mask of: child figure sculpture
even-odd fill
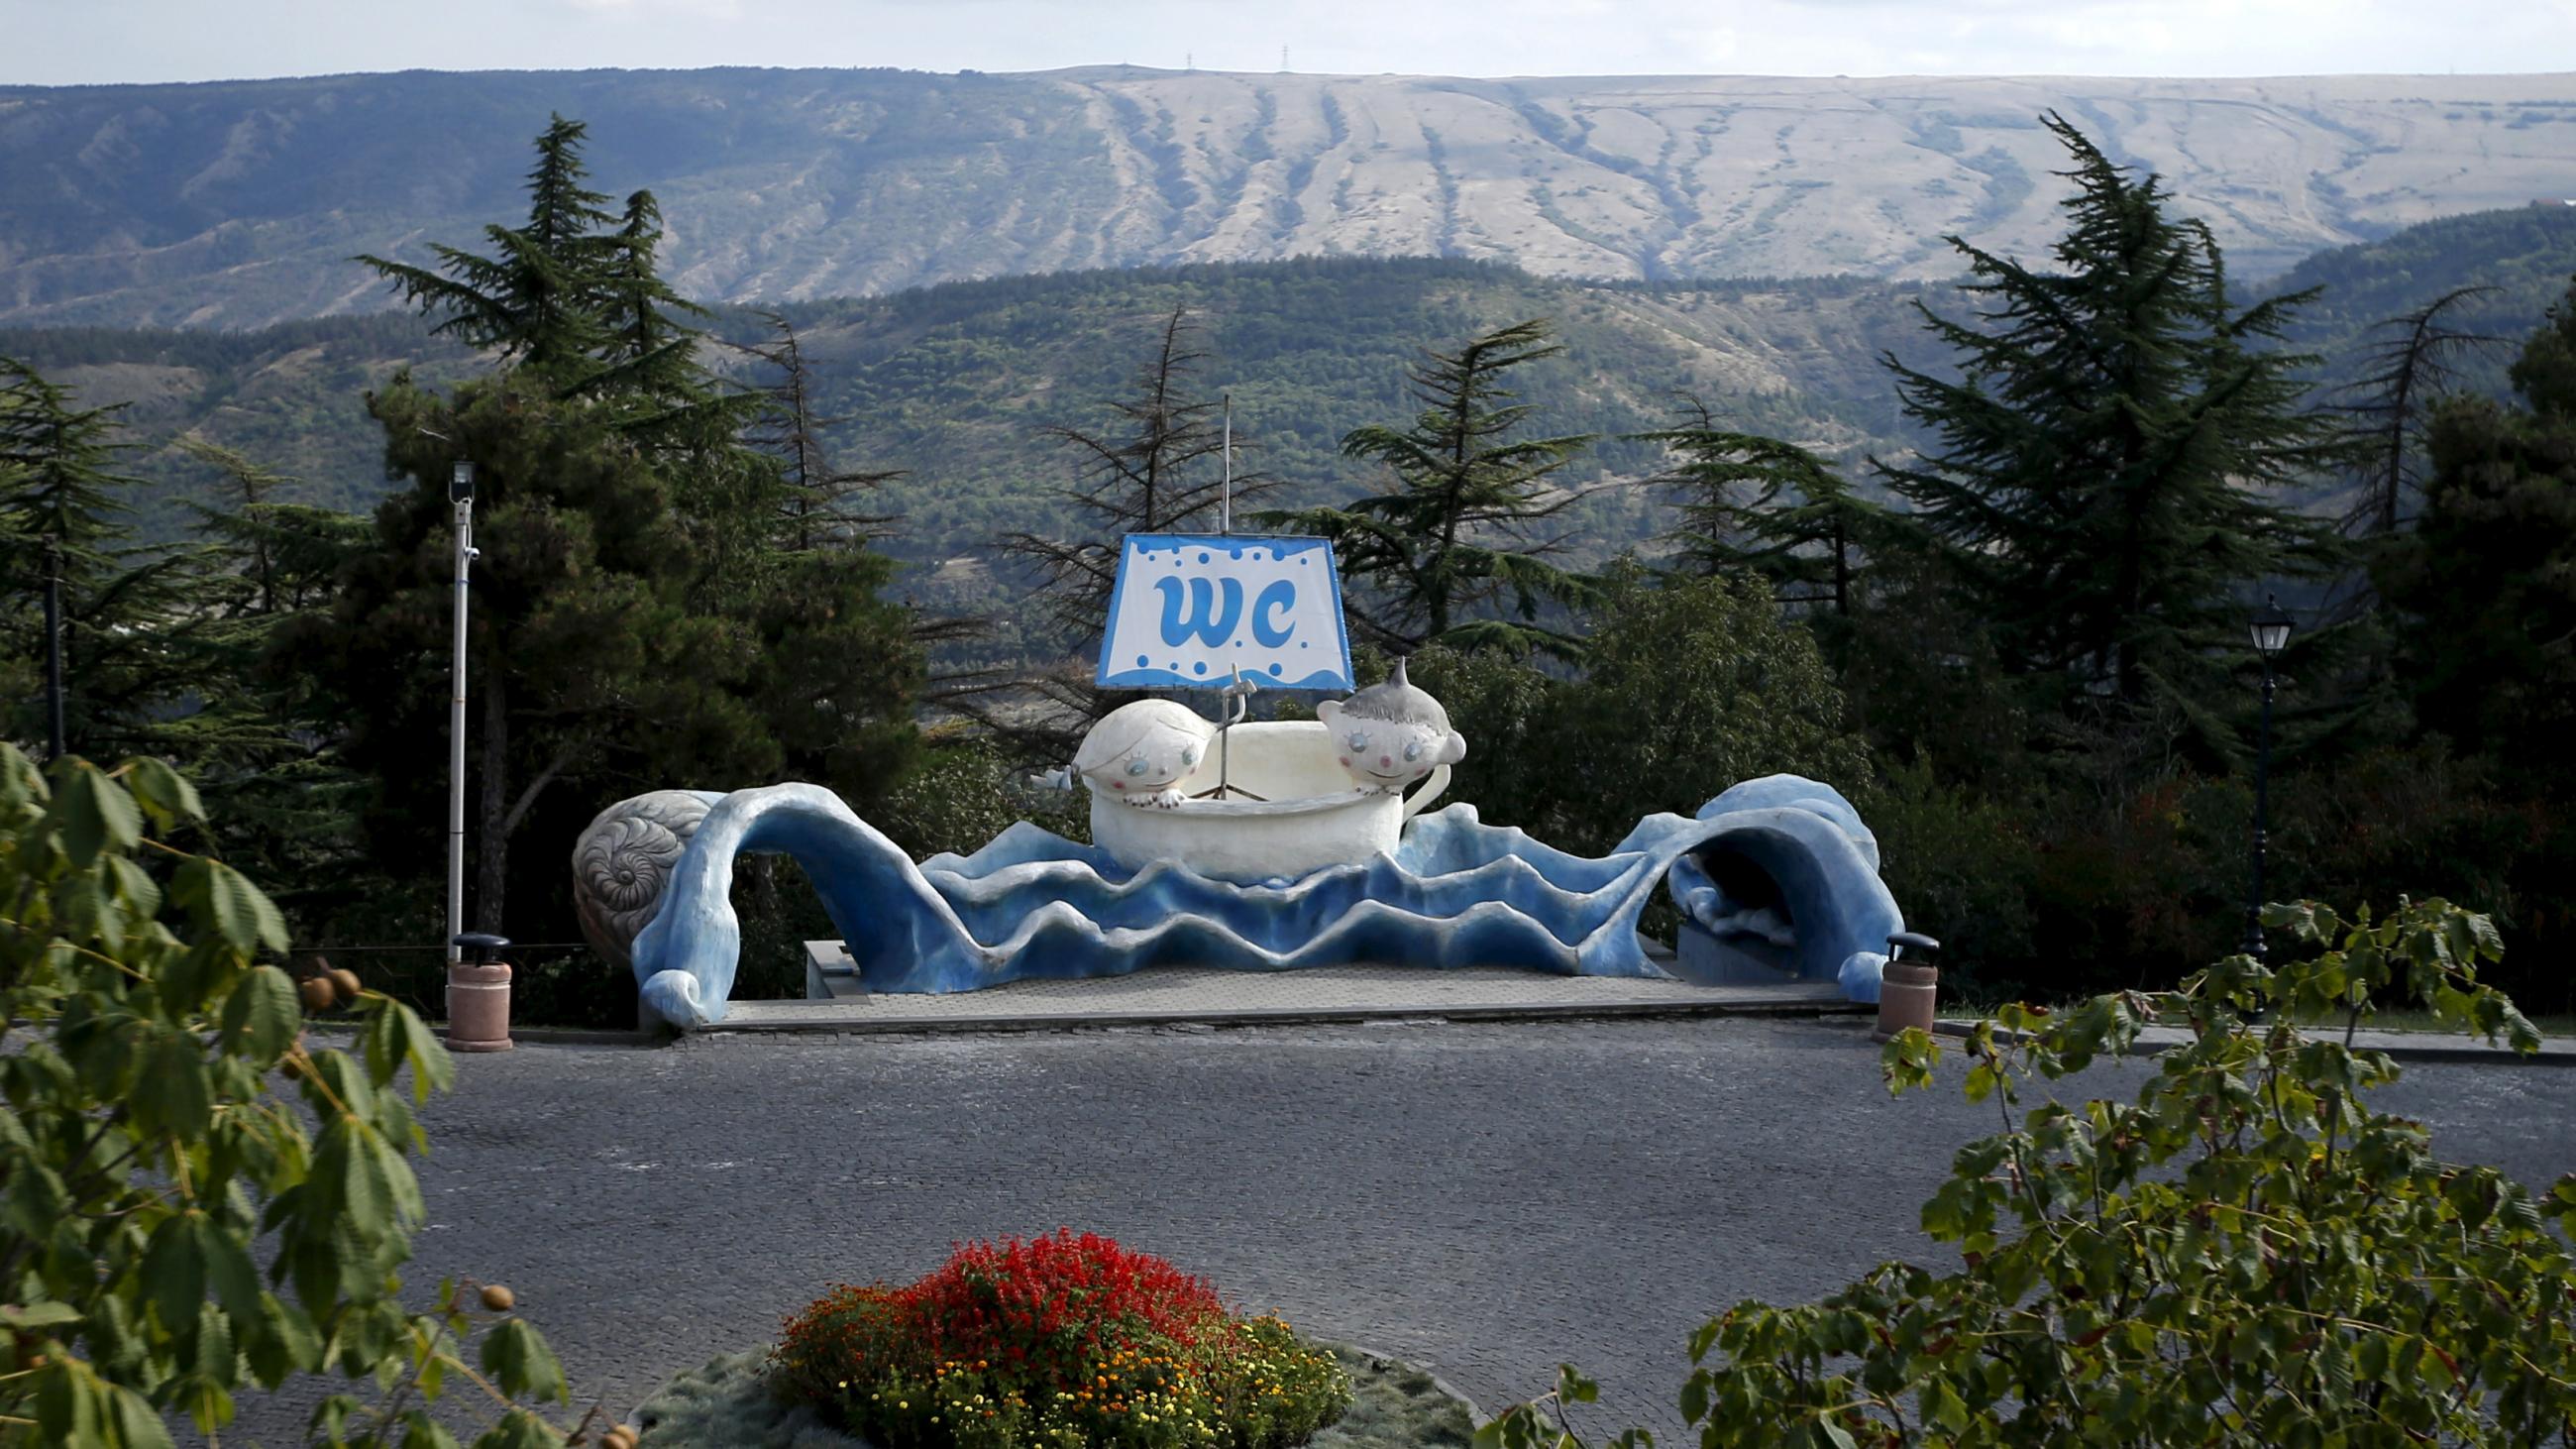
[[[1130,703],[1103,717],[1086,735],[1072,763],[1094,792],[1133,806],[1178,809],[1184,797],[1172,786],[1196,768],[1216,728],[1189,708],[1170,700],[1148,699]]]
[[[1455,765],[1464,759],[1467,747],[1436,698],[1407,681],[1405,660],[1398,659],[1388,680],[1360,691],[1343,701],[1326,701],[1316,706],[1316,715],[1332,736],[1337,758],[1362,791],[1398,793],[1442,765]]]

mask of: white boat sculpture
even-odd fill
[[[1094,783],[1090,809],[1092,841],[1132,870],[1157,860],[1177,860],[1209,878],[1246,883],[1301,876],[1318,869],[1395,852],[1404,822],[1441,796],[1452,776],[1448,763],[1433,765],[1410,796],[1355,784],[1329,725],[1321,721],[1251,721],[1224,729],[1222,748],[1212,743],[1193,769],[1172,784],[1185,798],[1174,808],[1133,805]],[[1216,796],[1222,774],[1226,793]]]

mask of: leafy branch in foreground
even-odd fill
[[[568,1430],[551,1425],[519,1400],[569,1400],[560,1365],[505,1289],[443,1284],[432,1312],[407,1311],[399,1272],[425,1208],[408,1156],[427,1143],[413,1110],[452,1079],[447,1051],[412,1011],[379,992],[358,991],[348,1006],[348,1050],[311,1046],[296,982],[261,957],[286,951],[286,926],[269,897],[227,864],[171,846],[168,836],[204,825],[194,786],[160,760],[138,757],[110,771],[68,755],[46,777],[14,746],[0,744],[0,1058],[0,1445],[169,1446],[167,1419],[183,1416],[211,1441],[234,1419],[236,1393],[318,1373],[375,1385],[376,1397],[330,1394],[312,1414],[312,1437],[331,1444],[432,1449],[457,1443],[429,1406],[451,1376],[488,1393],[498,1415],[478,1449],[626,1442],[594,1409]]]
[[[2540,1034],[2477,970],[2502,955],[2492,922],[2437,898],[2347,920],[2313,903],[2267,907],[2266,920],[2316,953],[2273,972],[2249,956],[2228,957],[2170,993],[2103,995],[2061,1012],[2012,1005],[1970,1031],[1964,1094],[1998,1111],[2000,1131],[1959,1149],[1951,1176],[1923,1207],[1924,1231],[1961,1255],[1953,1273],[1893,1261],[1810,1306],[1742,1303],[1695,1332],[1679,1406],[1706,1446],[2189,1445],[2567,1444],[2576,1441],[2576,1264],[2563,1233],[2576,1227],[2576,1174],[2539,1197],[2494,1169],[2441,1162],[2421,1124],[2370,1109],[2365,1096],[2400,1076],[2392,1057],[2353,1045],[2353,1031],[2385,996],[2421,1002],[2447,1023],[2527,1054]],[[2157,1023],[2186,1027],[2189,1039],[2163,1053],[2135,1102],[2024,1103],[2025,1092],[2126,1050]],[[1542,1404],[1512,1407],[1478,1434],[1487,1449],[1581,1444]],[[1883,1054],[1892,1092],[1932,1085],[1941,1048],[1910,1030]],[[2292,1023],[2337,1014],[2344,1030],[2311,1038]]]

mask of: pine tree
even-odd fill
[[[1097,431],[1066,424],[1051,425],[1042,430],[1075,457],[1079,478],[1062,492],[1083,527],[1070,538],[1014,532],[1000,539],[1001,550],[1028,563],[1038,575],[1037,607],[1078,646],[1095,642],[1104,626],[1124,534],[1216,530],[1227,482],[1222,403],[1194,391],[1194,375],[1205,360],[1202,323],[1184,306],[1175,306],[1157,328],[1154,346],[1129,395],[1105,402],[1112,427]],[[1256,472],[1234,474],[1230,489],[1238,504],[1279,487],[1278,481]],[[1240,437],[1233,444],[1239,454],[1250,445]]]
[[[2447,323],[2446,314],[2463,302],[2496,289],[2488,286],[2466,286],[2450,290],[2415,310],[2377,323],[2371,330],[2376,335],[2361,360],[2366,370],[2343,389],[2337,406],[2353,444],[2357,490],[2342,522],[2347,533],[2366,537],[2393,534],[2410,516],[2420,494],[2422,431],[2433,405],[2452,390],[2457,355],[2497,342],[2492,336],[2461,331]]]
[[[2382,552],[2375,574],[2383,598],[2396,617],[2400,643],[2397,677],[2409,688],[2420,724],[2447,737],[2458,751],[2495,761],[2516,793],[2564,800],[2576,785],[2564,743],[2576,726],[2576,286],[2571,286],[2509,372],[2524,407],[2456,396],[2436,406],[2427,436],[2429,467],[2418,525]]]
[[[709,391],[694,348],[700,332],[678,320],[679,313],[704,318],[708,310],[680,296],[659,274],[659,248],[664,234],[659,203],[648,189],[629,195],[619,224],[612,234],[580,238],[576,246],[595,247],[602,254],[594,299],[604,340],[599,352],[606,369],[586,384],[593,389],[612,387],[630,393],[685,405],[706,402]]]
[[[556,114],[536,142],[537,162],[527,177],[528,218],[518,229],[490,223],[484,230],[494,254],[486,256],[441,243],[430,246],[439,263],[430,269],[365,254],[355,258],[395,283],[405,302],[438,319],[432,333],[498,352],[505,362],[560,373],[564,381],[585,380],[622,341],[632,346],[639,338],[615,336],[606,305],[617,252],[601,233],[619,219],[603,208],[608,197],[583,185],[588,172],[580,154],[587,127]],[[630,313],[640,328],[649,304]],[[640,220],[630,209],[629,226]]]
[[[1878,526],[1884,511],[1856,494],[1829,464],[1804,448],[1777,439],[1720,428],[1712,409],[1701,398],[1684,398],[1684,426],[1637,435],[1635,440],[1663,444],[1674,460],[1653,482],[1671,489],[1678,497],[1679,526],[1664,535],[1690,569],[1708,576],[1752,574],[1765,580],[1782,603],[1795,607],[1829,607],[1835,615],[1849,614],[1863,542]]]
[[[1573,603],[1593,596],[1592,582],[1550,561],[1567,539],[1541,531],[1585,494],[1551,481],[1591,443],[1592,436],[1514,437],[1538,408],[1507,388],[1515,370],[1562,353],[1545,320],[1531,320],[1477,336],[1454,353],[1427,352],[1409,374],[1412,393],[1424,409],[1405,430],[1376,425],[1355,429],[1341,440],[1344,456],[1386,464],[1394,487],[1347,506],[1266,513],[1264,522],[1331,537],[1344,575],[1368,585],[1374,601],[1349,611],[1386,645],[1404,652],[1435,643],[1466,649],[1498,645],[1572,654],[1580,651],[1571,635],[1539,624],[1542,603]]]
[[[335,912],[384,891],[385,875],[368,853],[357,826],[367,801],[367,778],[345,761],[325,690],[312,677],[268,666],[281,631],[293,621],[324,613],[338,595],[341,572],[362,554],[372,532],[364,518],[282,498],[302,485],[228,448],[188,438],[181,448],[216,471],[219,503],[190,500],[199,544],[192,552],[198,583],[191,628],[173,652],[191,691],[186,708],[169,711],[159,731],[162,747],[185,763],[208,803],[225,859],[284,883],[278,897],[300,928],[314,928]]]
[[[1101,430],[1056,423],[1042,430],[1075,458],[1076,481],[1060,493],[1072,506],[1077,528],[1059,537],[1015,530],[997,540],[1001,552],[1025,565],[1036,578],[1031,601],[1035,639],[1052,657],[1034,672],[996,669],[977,679],[959,679],[943,692],[943,703],[981,724],[1027,759],[1061,762],[1099,715],[1132,697],[1132,692],[1100,690],[1084,654],[1101,644],[1125,534],[1218,531],[1229,487],[1223,402],[1198,393],[1194,376],[1206,359],[1201,321],[1185,306],[1177,306],[1160,320],[1130,393],[1102,404],[1111,421]],[[1231,496],[1237,505],[1278,488],[1280,481],[1254,470],[1231,474]],[[1250,445],[1238,435],[1232,445],[1239,454]]]
[[[272,661],[329,691],[337,742],[377,792],[371,826],[378,856],[417,879],[434,880],[447,781],[427,747],[447,734],[452,464],[476,465],[469,743],[473,921],[499,931],[515,909],[512,860],[520,841],[568,839],[606,792],[647,783],[734,787],[799,777],[843,791],[862,807],[909,766],[920,657],[904,611],[877,598],[892,565],[865,549],[806,548],[792,526],[794,493],[782,460],[742,435],[765,398],[725,387],[707,371],[679,314],[694,311],[657,273],[661,222],[649,192],[635,192],[618,218],[583,183],[580,124],[557,118],[539,142],[526,225],[488,228],[493,257],[440,246],[438,272],[368,258],[447,333],[500,353],[503,370],[440,398],[403,375],[367,400],[385,435],[388,472],[411,483],[384,502],[327,615],[303,614],[279,630]]]
[[[49,572],[59,579],[65,703],[65,742],[70,753],[104,756],[153,749],[165,718],[190,687],[171,655],[181,637],[198,626],[186,551],[136,544],[127,496],[139,481],[115,471],[117,457],[131,446],[117,438],[117,408],[81,409],[68,391],[15,359],[0,358],[0,544],[10,576],[22,581],[0,626],[13,668],[11,739],[41,744],[47,732],[42,716],[42,591]]]
[[[2135,177],[2053,113],[2045,121],[2074,158],[2068,231],[2055,248],[2056,270],[2041,271],[1950,238],[1975,277],[1966,290],[1987,304],[1973,321],[1952,321],[1921,307],[1930,328],[1959,355],[1957,377],[1932,376],[1887,357],[1905,412],[1935,438],[1926,457],[1876,465],[1892,488],[1914,506],[1915,538],[1932,546],[1993,630],[2006,668],[2066,692],[2138,710],[2158,700],[2191,716],[2216,685],[2220,653],[2241,654],[2242,592],[2257,579],[2318,571],[2327,555],[2324,530],[2268,500],[2271,493],[2334,464],[2338,446],[2331,420],[2304,407],[2301,374],[2314,360],[2276,346],[2303,293],[2237,309],[2230,300],[2220,249],[2202,224],[2171,215],[2158,177]]]
[[[905,476],[902,470],[845,470],[835,466],[822,436],[825,429],[848,423],[849,418],[817,416],[815,379],[794,324],[781,313],[758,312],[775,336],[767,344],[734,344],[775,371],[765,390],[766,408],[747,434],[749,443],[778,460],[786,488],[781,515],[788,547],[798,552],[863,543],[889,536],[893,515],[859,512],[849,505],[854,496]]]

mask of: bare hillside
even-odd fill
[[[471,242],[482,223],[512,215],[527,142],[553,110],[589,120],[603,189],[654,188],[671,217],[670,261],[685,289],[714,300],[797,300],[1062,269],[1340,254],[1488,257],[1551,276],[1661,280],[1847,272],[1902,279],[1950,274],[1945,232],[2028,255],[2048,244],[2061,155],[2037,117],[2058,110],[2123,157],[2160,171],[2249,276],[2438,215],[2576,196],[2576,75],[2227,80],[1611,78],[1483,80],[1168,72],[1115,67],[1006,77],[861,70],[406,74],[178,86],[0,88],[0,322],[243,326],[382,306],[387,298],[347,256],[362,249],[420,256],[428,240]]]

